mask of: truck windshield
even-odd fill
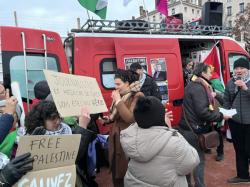
[[[44,56],[35,55],[31,55],[27,54],[26,58],[27,62],[27,67],[28,83],[29,99],[34,99],[34,87],[36,83],[42,80],[45,80],[45,75],[44,77],[43,69],[45,69],[45,62]],[[20,87],[21,95],[23,98],[27,98],[26,86],[25,71],[25,67],[24,56],[22,55],[19,55],[11,57],[10,62],[10,76],[11,82],[16,81],[18,82]],[[56,57],[47,57],[47,62],[48,68],[49,70],[58,71],[58,65]]]

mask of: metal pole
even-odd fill
[[[93,33],[94,31],[90,18],[89,12],[86,8],[88,19],[90,20],[89,24],[90,22],[91,29]]]
[[[15,10],[14,13],[15,26],[18,27],[17,14]]]
[[[45,57],[44,55],[45,59],[44,60],[45,64],[45,68],[47,71],[48,67],[47,56],[47,49],[46,36],[45,34],[42,34],[44,45],[44,53]]]
[[[77,21],[77,28],[80,29],[81,28],[80,19],[78,16]]]
[[[21,32],[22,39],[23,45],[24,61],[25,76],[26,86],[27,102],[28,113],[30,110],[30,106],[29,97],[28,82],[28,70],[27,65],[26,50],[25,36],[24,32]]]

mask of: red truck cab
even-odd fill
[[[25,111],[27,108],[27,103],[32,104],[32,100],[34,99],[34,93],[33,89],[35,84],[39,81],[45,79],[43,72],[43,69],[47,69],[57,71],[68,73],[68,67],[66,57],[63,46],[61,41],[61,37],[57,33],[48,31],[15,27],[0,27],[0,40],[1,64],[2,70],[0,74],[0,80],[6,88],[11,88],[11,82],[17,81],[19,83],[22,100],[24,101],[24,105]]]

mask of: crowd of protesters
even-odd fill
[[[104,124],[112,124],[108,139],[108,154],[109,168],[112,174],[113,185],[119,187],[155,186],[192,187],[192,181],[191,176],[193,175],[196,187],[205,187],[204,175],[205,165],[205,153],[198,144],[197,136],[210,132],[212,124],[219,133],[220,143],[217,149],[216,161],[222,161],[224,157],[223,144],[223,136],[220,130],[223,120],[227,120],[232,134],[232,139],[236,155],[236,162],[237,176],[228,180],[228,183],[250,183],[249,170],[250,148],[250,105],[250,88],[249,60],[240,57],[233,65],[234,71],[233,77],[228,83],[225,90],[218,78],[211,80],[213,69],[208,65],[203,63],[195,64],[189,61],[184,68],[185,89],[184,93],[182,119],[177,127],[171,128],[172,112],[166,110],[160,99],[161,97],[155,80],[144,72],[142,66],[138,63],[131,64],[130,70],[118,69],[114,77],[115,88],[111,95],[112,101],[110,112],[106,117],[101,114],[90,115],[87,109],[82,105],[81,116],[75,117],[62,118],[59,113],[54,102],[48,85],[46,81],[38,82],[34,88],[35,98],[31,110],[26,116],[25,121],[26,136],[45,135],[55,136],[62,135],[81,134],[79,151],[76,159],[77,187],[93,187],[98,186],[88,169],[88,147],[95,141],[99,131],[96,125],[96,121]],[[31,164],[34,160],[29,153],[15,157],[15,153],[18,146],[18,135],[19,122],[22,111],[15,97],[10,95],[10,91],[0,84],[0,186],[7,187],[14,185],[20,178],[33,169]],[[236,108],[237,114],[233,116],[228,116],[219,112],[217,104],[227,109]]]

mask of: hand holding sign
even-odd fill
[[[1,170],[0,177],[0,181],[1,181],[12,186],[13,185],[23,176],[29,171],[30,171],[33,169],[32,165],[29,165],[35,160],[29,156],[31,156],[31,154],[30,153],[26,153],[24,154],[19,156],[14,159],[10,162]]]
[[[81,110],[81,114],[79,118],[79,126],[86,129],[91,119],[90,116],[89,110],[85,107],[84,106]]]
[[[68,135],[48,136],[44,135],[40,136],[24,136],[20,137],[19,146],[18,145],[17,156],[27,152],[31,152],[31,156],[34,160],[33,165],[33,171],[29,172],[24,176],[20,175],[20,180],[15,185],[15,187],[38,186],[59,186],[63,184],[66,186],[75,186],[76,173],[75,162],[77,155],[79,147],[81,135],[77,134],[73,135]],[[20,163],[15,161],[15,165],[18,167],[19,171],[26,172],[25,168],[19,167],[25,165]],[[22,159],[24,163],[29,162]]]

